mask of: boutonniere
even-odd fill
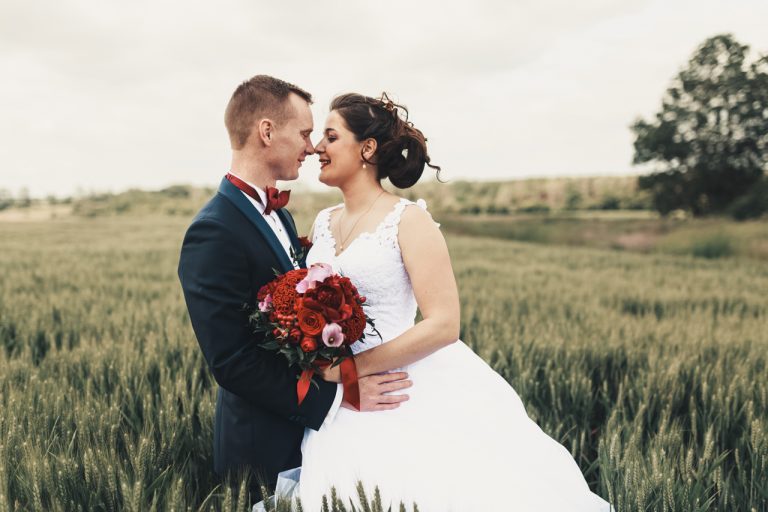
[[[291,246],[290,253],[291,257],[294,262],[300,267],[306,260],[307,255],[313,244],[309,238],[305,236],[298,237],[300,247],[298,251],[295,251]]]

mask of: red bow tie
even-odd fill
[[[288,203],[290,195],[290,191],[280,191],[276,188],[267,186],[265,190],[267,199],[267,203],[265,206],[264,215],[269,215],[273,210],[277,210],[283,207]],[[257,191],[250,185],[231,173],[227,173],[226,178],[228,180],[239,189],[258,202],[263,205],[263,201]]]

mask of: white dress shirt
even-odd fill
[[[245,193],[241,191],[262,216],[275,234],[286,252],[290,258],[292,246],[290,238],[286,228],[274,210],[268,215],[264,215],[265,207],[267,200],[266,192],[260,188],[252,184],[233,174],[234,175],[252,187],[257,193],[261,199],[261,203]],[[296,262],[291,258],[294,268],[298,268]]]
[[[290,259],[292,245],[286,228],[274,210],[268,215],[263,215],[267,201],[266,192],[260,188],[249,182],[230,172],[232,175],[237,177],[252,187],[259,195],[262,201],[261,203],[244,192],[241,191],[244,195],[264,218],[277,237]],[[343,397],[343,384],[338,384],[336,395],[333,403],[327,414],[323,424],[324,425],[332,421],[335,417],[340,407]],[[299,268],[296,262],[291,258],[294,268]]]

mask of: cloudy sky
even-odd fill
[[[384,89],[410,108],[412,121],[429,137],[431,155],[450,179],[505,179],[534,176],[610,175],[631,173],[632,139],[628,126],[638,116],[649,116],[656,110],[668,82],[705,38],[727,31],[755,49],[768,53],[768,3],[764,0],[479,0],[461,2],[393,0],[386,3],[343,0],[277,2],[170,0],[120,2],[109,0],[2,0],[0,14],[0,187],[17,194],[23,186],[36,196],[125,189],[129,187],[158,188],[177,183],[215,185],[229,165],[229,151],[222,112],[235,85],[250,76],[265,72],[296,83],[314,93],[315,134],[319,134],[330,98],[347,90],[377,95]],[[316,157],[303,166],[302,184],[314,185],[319,170]]]

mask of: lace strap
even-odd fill
[[[415,205],[427,211],[427,203],[421,198],[414,202],[405,198],[401,198],[399,202],[395,204],[393,209],[384,219],[377,229],[376,232],[381,240],[392,247],[399,249],[398,237],[399,225],[403,213],[408,205]],[[441,226],[436,223],[438,227]]]
[[[314,243],[321,239],[331,240],[332,236],[330,229],[330,216],[332,211],[341,207],[343,203],[324,209],[318,213],[314,222],[313,237],[313,243]]]
[[[385,217],[380,226],[380,228],[385,228],[399,225],[403,213],[408,205],[415,205],[428,212],[426,201],[420,198],[415,202],[402,197],[399,202],[395,204],[393,210]]]

